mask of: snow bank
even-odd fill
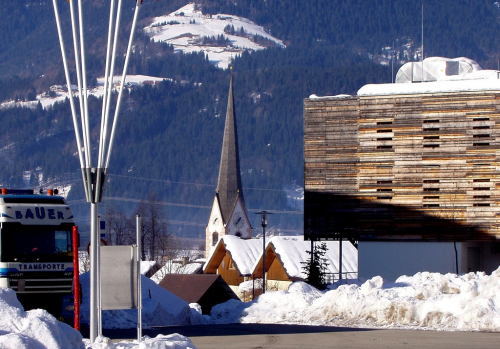
[[[188,338],[178,334],[164,335],[159,334],[156,338],[151,338],[147,336],[143,336],[141,343],[139,344],[137,340],[131,341],[123,341],[118,343],[114,343],[109,339],[105,337],[98,337],[92,346],[87,338],[85,341],[87,348],[96,349],[197,349]]]
[[[16,294],[12,289],[0,288],[0,348],[5,349],[59,349],[69,349],[76,348],[83,349],[84,347],[81,334],[66,324],[59,322],[45,310],[37,309],[25,312],[18,300]]]
[[[211,313],[211,323],[284,323],[339,326],[448,330],[477,331],[500,331],[500,267],[489,276],[482,273],[471,273],[463,275],[422,272],[411,276],[403,276],[397,279],[395,283],[388,284],[379,276],[373,278],[360,285],[356,284],[341,285],[329,291],[321,292],[302,282],[297,282],[291,285],[288,291],[267,292],[254,301],[245,303],[232,300],[214,307]]]
[[[151,326],[180,325],[188,325],[194,323],[204,323],[202,316],[193,309],[190,308],[188,303],[158,285],[147,277],[142,276],[142,300],[143,308],[142,312],[143,328],[147,328]],[[125,310],[107,310],[102,312],[102,327],[110,329],[122,328],[120,329],[136,328],[137,324],[137,310],[133,309]],[[83,294],[81,314],[81,323],[90,323],[90,273],[81,274],[80,280],[82,285]]]

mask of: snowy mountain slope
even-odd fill
[[[62,85],[60,88],[55,88],[55,96],[50,96],[45,93],[39,94],[36,96],[36,100],[32,101],[13,101],[15,100],[5,101],[0,103],[0,110],[5,108],[22,107],[35,108],[39,101],[44,109],[53,105],[58,102],[64,102],[68,96],[68,91],[64,90]],[[154,84],[166,80],[173,80],[166,78],[156,77],[141,75],[127,75],[125,82],[127,88],[142,86],[147,83]],[[88,94],[97,97],[102,97],[104,90],[103,86],[104,78],[105,77],[97,78],[98,86],[93,88],[88,89]],[[121,81],[121,76],[113,76],[113,83],[114,89],[116,92]],[[78,97],[77,93],[75,92],[76,86],[73,86],[74,96]]]
[[[264,46],[255,42],[253,38],[256,35],[275,43],[278,47],[285,47],[282,41],[273,37],[265,31],[262,27],[247,19],[232,15],[221,14],[204,16],[196,4],[191,3],[165,16],[156,17],[151,25],[144,28],[144,31],[155,41],[164,42],[173,45],[175,49],[186,53],[203,51],[207,54],[210,61],[221,68],[227,68],[232,57],[240,54],[245,50],[260,50],[265,48]],[[221,46],[203,43],[203,37],[214,37],[216,38],[222,35],[229,40],[227,45]],[[228,25],[232,25],[238,35],[227,34],[224,30]]]

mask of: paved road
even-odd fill
[[[143,330],[143,334],[154,338],[159,334],[166,334],[179,333],[191,339],[198,349],[291,349],[295,348],[320,349],[335,348],[358,349],[364,348],[377,349],[408,348],[426,348],[479,349],[500,348],[500,333],[472,332],[448,332],[409,330],[391,330],[347,328],[322,326],[282,325],[252,324],[230,324],[226,325],[182,326],[157,327],[151,330]],[[114,340],[136,338],[136,329],[130,330],[104,330],[103,335]],[[84,329],[81,333],[88,339],[88,330]]]

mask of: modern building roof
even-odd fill
[[[233,91],[233,80],[231,75],[226,117],[221,157],[218,181],[216,192],[221,209],[223,221],[226,223],[230,216],[239,197],[244,206],[244,200],[241,180],[239,158],[237,130],[235,114]]]
[[[483,70],[478,63],[470,59],[463,57],[456,58],[430,57],[421,62],[409,62],[403,65],[397,73],[395,83],[377,84],[368,84],[360,88],[357,93],[358,97],[423,94],[490,91],[500,91],[500,71],[494,70]],[[333,96],[317,96],[313,94],[309,98],[315,100],[319,99],[344,98],[353,97],[345,94]]]

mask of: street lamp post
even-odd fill
[[[263,282],[263,293],[265,293],[266,286],[265,279],[266,267],[265,252],[266,248],[265,239],[265,229],[267,225],[267,216],[273,213],[271,213],[263,210],[263,211],[255,213],[261,215],[261,225],[263,229],[263,278],[262,276]]]

